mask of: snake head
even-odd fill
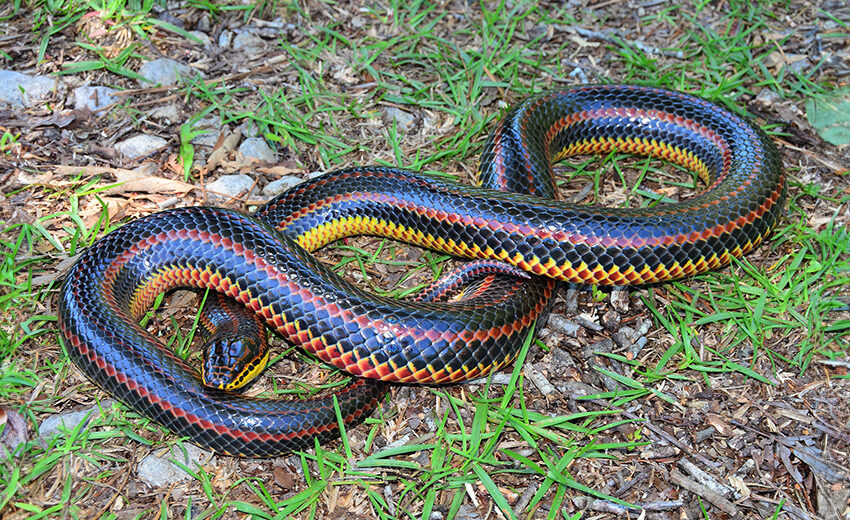
[[[263,349],[254,339],[226,334],[218,334],[208,340],[205,347],[202,377],[204,384],[209,387],[228,391],[242,388],[263,371],[267,364],[269,356],[268,348]]]

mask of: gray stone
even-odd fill
[[[115,144],[115,149],[125,157],[133,159],[148,155],[167,145],[168,142],[163,138],[144,134],[140,134]]]
[[[247,120],[239,126],[240,131],[243,136],[247,138],[260,136],[259,128],[255,121],[251,120]]]
[[[49,416],[43,421],[39,427],[39,433],[42,438],[51,438],[62,433],[62,430],[72,430],[94,413],[91,409],[81,411],[64,413]]]
[[[0,70],[0,102],[6,102],[18,107],[29,107],[39,103],[58,88],[61,92],[64,87],[63,83],[54,78],[43,76],[32,76],[9,70]]]
[[[219,36],[218,45],[221,49],[225,49],[230,47],[233,38],[233,34],[230,30],[223,30]]]
[[[415,115],[395,107],[388,106],[390,107],[383,107],[384,116],[388,122],[395,121],[397,129],[403,132],[411,130],[415,121]]]
[[[39,425],[39,436],[44,439],[50,439],[58,435],[63,434],[63,431],[75,429],[81,422],[89,420],[99,414],[101,409],[107,409],[112,407],[115,401],[110,398],[101,402],[99,406],[94,406],[88,409],[79,411],[55,414],[48,417]]]
[[[257,137],[247,138],[240,146],[238,150],[244,158],[244,162],[248,164],[255,162],[273,163],[277,161],[276,154],[268,145],[264,139]]]
[[[241,174],[239,175],[226,175],[221,177],[215,181],[206,185],[206,189],[212,193],[212,195],[222,198],[232,197],[237,198],[247,194],[255,185],[254,179],[247,175]]]
[[[191,77],[201,73],[195,69],[180,63],[175,60],[166,58],[160,58],[148,62],[141,66],[138,73],[146,79],[139,80],[139,84],[143,87],[153,86],[158,84],[164,86],[173,85],[177,84],[179,79]]]
[[[212,46],[212,40],[207,33],[197,30],[195,31],[191,31],[188,33],[202,41],[201,42],[200,45],[208,46]],[[191,41],[196,44],[199,42]]]
[[[185,442],[181,445],[176,445],[161,455],[153,454],[146,456],[139,464],[137,470],[138,477],[154,488],[172,485],[193,478],[177,462],[189,469],[194,471],[210,462],[212,458],[212,453]]]
[[[155,119],[162,120],[167,123],[174,123],[178,121],[180,117],[180,110],[177,104],[171,103],[154,108],[148,114],[150,118]]]
[[[194,128],[197,129],[204,130],[204,132],[199,134],[192,138],[190,142],[195,145],[200,145],[207,146],[211,148],[217,143],[222,129],[222,125],[220,117],[216,115],[208,115],[208,116],[194,123]]]
[[[285,176],[267,184],[262,191],[263,195],[268,196],[275,196],[303,182],[301,178],[294,176]]]
[[[101,86],[82,86],[74,89],[74,109],[80,111],[85,110],[91,112],[96,112],[118,101],[118,97],[111,95],[118,90],[107,87]]]
[[[769,107],[773,105],[782,101],[781,96],[777,93],[766,87],[758,93],[754,101],[764,107]]]
[[[199,32],[209,33],[211,29],[211,19],[208,13],[204,12],[199,19],[196,25],[196,30]]]
[[[263,39],[248,31],[238,33],[233,39],[232,44],[233,50],[248,53],[257,53],[265,47],[265,43]]]

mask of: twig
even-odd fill
[[[811,515],[804,510],[790,503],[786,500],[784,501],[780,501],[773,498],[763,496],[755,494],[751,494],[750,498],[760,502],[764,502],[776,505],[782,504],[781,509],[790,515],[801,520],[815,520],[818,518]]]
[[[669,475],[672,482],[689,491],[703,498],[719,508],[731,516],[736,516],[738,513],[738,508],[731,502],[724,497],[713,490],[687,477],[678,470],[674,468]]]
[[[659,49],[649,45],[639,40],[630,40],[621,33],[613,29],[609,29],[602,31],[591,30],[578,26],[559,26],[562,30],[575,33],[583,37],[602,40],[617,44],[624,43],[648,54],[662,55],[668,57],[676,59],[684,59],[685,55],[683,51],[674,51]]]
[[[677,463],[678,466],[689,474],[701,484],[705,486],[720,495],[727,496],[732,495],[735,490],[719,482],[706,472],[691,462],[686,459],[680,459]]]

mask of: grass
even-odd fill
[[[137,517],[181,518],[316,518],[351,506],[379,518],[430,518],[436,511],[448,519],[481,510],[505,517],[573,518],[577,494],[628,506],[605,481],[614,463],[634,461],[645,441],[640,421],[624,420],[619,411],[638,404],[676,405],[675,383],[711,383],[716,374],[738,374],[772,386],[781,372],[810,375],[812,359],[847,357],[848,321],[835,319],[835,310],[847,305],[850,239],[837,211],[848,201],[838,188],[823,190],[814,182],[798,180],[796,166],[788,164],[792,182],[788,214],[754,264],[747,258],[722,271],[639,291],[659,345],[633,358],[619,351],[599,354],[623,370],[600,364],[595,371],[618,386],[588,397],[607,403],[605,408],[540,412],[522,367],[528,353],[556,347],[529,340],[505,385],[490,379],[471,386],[427,389],[428,401],[410,416],[392,405],[357,428],[358,442],[351,438],[274,463],[221,462],[219,468],[187,467],[192,481],[182,486],[185,502],[159,492],[142,501],[126,487],[138,451],[176,442],[168,432],[120,406],[96,409],[86,427],[79,425],[45,446],[34,438],[0,462],[0,505],[14,518],[117,518],[116,500],[138,508]],[[742,100],[765,87],[783,98],[811,97],[831,88],[822,61],[803,73],[770,65],[769,57],[788,42],[765,39],[790,2],[728,2],[721,13],[709,2],[649,8],[631,30],[603,41],[582,39],[569,29],[576,26],[602,31],[611,23],[606,10],[579,11],[527,2],[497,2],[471,6],[466,13],[448,12],[429,2],[392,0],[379,9],[365,6],[356,13],[380,30],[349,31],[350,19],[335,22],[322,12],[342,4],[259,2],[238,7],[193,0],[187,8],[219,20],[229,16],[250,21],[261,12],[297,25],[302,35],[273,42],[286,60],[280,87],[259,89],[249,82],[191,80],[176,91],[197,115],[177,130],[184,178],[200,178],[190,139],[200,131],[193,123],[212,112],[229,124],[254,123],[262,135],[308,172],[368,162],[395,165],[468,179],[486,134],[503,109],[526,94],[571,78],[577,70],[595,82],[612,79],[693,91],[742,112]],[[34,425],[48,414],[78,407],[75,396],[93,391],[56,347],[54,266],[117,226],[105,208],[93,220],[82,213],[83,204],[101,196],[108,182],[80,177],[58,186],[38,186],[5,196],[25,196],[44,216],[6,228],[0,236],[0,308],[7,322],[0,331],[0,398]],[[154,1],[53,1],[16,3],[7,18],[31,17],[33,57],[43,64],[60,48],[80,57],[57,68],[64,75],[100,74],[109,83],[132,77],[147,44],[175,38],[189,44],[187,31],[158,20]],[[613,154],[600,158],[577,158],[559,166],[559,181],[568,194],[589,183],[595,200],[608,197],[630,207],[664,203],[693,187],[693,179],[656,161]],[[372,290],[392,296],[408,296],[444,270],[446,257],[383,240],[334,244],[325,254],[340,271],[363,280]],[[128,43],[65,36],[96,10],[108,26],[131,36]],[[381,113],[386,106],[402,107],[430,129],[427,139],[385,123]],[[1,127],[0,153],[18,158],[30,144],[27,136]],[[683,52],[684,59],[670,58],[633,43],[644,27],[662,35],[660,49]],[[298,480],[287,493],[268,473],[283,467]],[[428,434],[401,433],[411,417],[434,423]],[[190,357],[189,334],[176,329],[169,340]],[[327,386],[278,388],[276,379],[269,392],[309,394]],[[87,504],[106,490],[111,499],[103,510],[92,511]],[[813,208],[834,218],[816,226],[809,220]],[[527,486],[533,489],[520,510],[514,511]],[[274,362],[307,356],[285,351]],[[380,275],[405,269],[388,284]],[[598,291],[599,306],[609,293]]]

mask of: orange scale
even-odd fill
[[[339,363],[345,365],[343,366],[350,367],[357,366],[358,360],[356,359],[354,351],[350,351],[346,352],[342,352],[338,354],[338,359]]]
[[[395,370],[394,375],[395,379],[399,381],[403,381],[407,380],[413,376],[413,372],[408,368],[410,367],[406,366],[399,367]]]
[[[377,379],[387,380],[385,379],[391,376],[394,376],[396,372],[392,368],[388,363],[382,363],[382,364],[375,366],[374,373],[378,375]]]
[[[321,336],[310,339],[309,351],[310,350],[314,352],[325,351],[327,350],[324,340]]]
[[[359,361],[356,365],[359,374],[364,374],[368,372],[371,372],[377,369],[374,364],[370,358],[364,358]]]

